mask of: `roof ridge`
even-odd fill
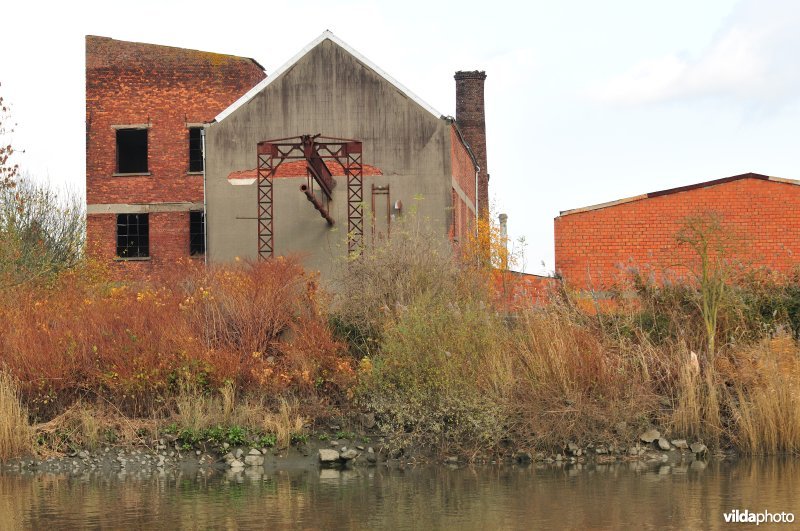
[[[769,176],[762,174],[751,172],[741,174],[728,177],[720,178],[693,184],[656,191],[587,206],[561,211],[558,217],[567,215],[580,213],[597,210],[644,199],[653,198],[723,184],[749,178],[793,185],[800,185],[800,181],[796,180]]]
[[[437,118],[444,116],[375,64],[328,30],[325,30],[322,34],[313,40],[304,47],[287,62],[280,67],[273,73],[253,87],[233,103],[215,117],[214,121],[220,122],[244,105],[274,81],[279,78],[301,59],[325,40],[329,40],[342,48],[365,66],[387,81],[412,100]]]

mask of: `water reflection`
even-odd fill
[[[191,473],[172,471],[143,474],[121,472],[80,474],[12,473],[0,475],[0,529],[93,527],[98,528],[239,529],[249,528],[362,529],[500,529],[547,528],[600,529],[635,527],[657,529],[724,528],[723,513],[736,509],[755,511],[792,512],[800,516],[797,494],[800,481],[800,460],[770,459],[732,462],[651,464],[633,463],[554,467],[488,467],[453,469],[437,467],[400,470],[386,469],[265,471],[262,467],[235,472],[198,471]]]

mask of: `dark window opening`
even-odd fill
[[[119,214],[117,217],[117,256],[124,258],[140,258],[149,256],[149,231],[148,214]]]
[[[117,129],[116,134],[117,160],[117,173],[148,173],[148,133],[147,129]]]
[[[204,212],[200,211],[190,211],[190,255],[201,255],[205,253],[205,219]]]
[[[203,166],[202,132],[202,128],[189,128],[189,172],[203,172]]]

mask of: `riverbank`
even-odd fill
[[[668,441],[656,430],[648,430],[628,445],[578,445],[572,442],[552,452],[511,451],[501,455],[474,455],[469,458],[453,455],[433,455],[426,449],[393,449],[383,436],[342,432],[337,425],[331,431],[314,433],[284,448],[266,447],[246,444],[233,446],[228,443],[217,444],[213,441],[188,446],[173,435],[136,445],[106,446],[92,450],[79,448],[64,455],[15,458],[0,464],[0,470],[8,472],[37,472],[78,475],[93,472],[103,473],[118,472],[141,474],[178,470],[190,473],[201,469],[238,472],[251,469],[270,472],[288,469],[314,469],[319,468],[340,469],[381,466],[400,468],[438,463],[448,466],[501,465],[550,465],[561,466],[639,462],[647,464],[690,465],[696,462],[705,463],[712,459],[731,459],[737,456],[732,452],[712,454],[703,443],[676,439]]]
[[[387,453],[471,462],[503,461],[523,452],[568,456],[563,445],[573,443],[584,453],[615,447],[627,452],[643,433],[656,426],[668,444],[677,439],[703,443],[711,449],[758,455],[800,453],[800,279],[755,276],[726,285],[711,335],[701,307],[702,287],[691,283],[656,286],[639,279],[606,303],[560,286],[543,305],[508,304],[509,279],[480,254],[455,258],[450,249],[439,249],[424,234],[400,225],[385,248],[370,250],[345,268],[334,295],[324,292],[317,277],[291,258],[207,268],[196,262],[165,264],[157,276],[121,281],[91,261],[0,293],[0,460],[31,454],[46,458],[82,451],[173,438],[182,451],[207,451],[207,447],[285,448],[305,443],[335,418],[345,431],[381,436]]]

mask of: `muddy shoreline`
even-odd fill
[[[91,450],[85,449],[61,456],[16,458],[0,464],[0,471],[7,473],[64,473],[72,475],[117,473],[146,474],[167,471],[195,472],[204,470],[235,473],[256,470],[267,473],[282,470],[348,469],[377,466],[399,468],[422,465],[439,464],[451,467],[493,465],[575,467],[621,463],[637,463],[645,467],[666,465],[671,466],[704,467],[709,460],[736,459],[732,452],[711,454],[704,445],[688,444],[679,439],[666,444],[662,438],[646,442],[642,438],[626,446],[565,444],[565,448],[551,452],[516,451],[501,457],[474,456],[469,460],[453,456],[437,456],[405,450],[391,449],[380,436],[363,436],[335,439],[326,434],[314,434],[307,441],[284,448],[258,448],[251,445],[233,446],[227,445],[186,448],[177,441],[163,438],[149,444],[105,446]]]

